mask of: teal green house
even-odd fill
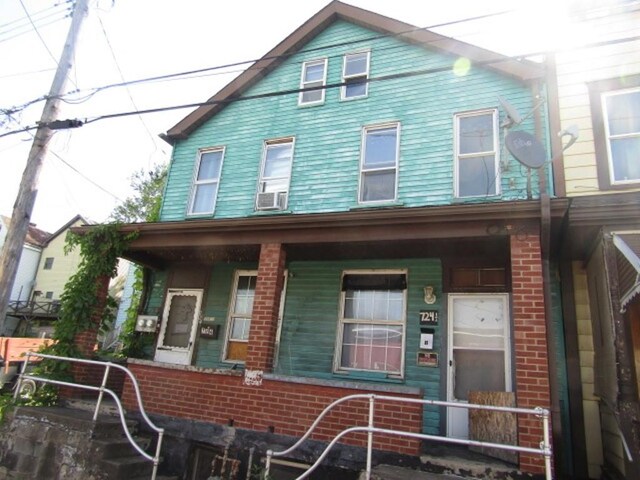
[[[140,379],[143,398],[151,398],[148,410],[160,418],[232,428],[245,435],[300,437],[326,405],[341,396],[360,393],[452,402],[450,406],[412,404],[380,409],[380,425],[443,438],[479,439],[477,422],[463,405],[495,401],[502,405],[556,410],[564,390],[561,353],[548,342],[556,339],[561,346],[561,312],[551,308],[550,252],[566,206],[554,198],[551,164],[530,169],[515,159],[505,147],[505,136],[512,131],[529,132],[546,148],[548,139],[543,68],[536,63],[510,58],[334,0],[163,136],[174,147],[159,222],[121,226],[121,230],[139,232],[126,254],[148,271],[138,330],[153,344],[147,359],[129,359],[129,366]],[[516,445],[537,448],[542,438],[542,423],[518,417],[509,435]],[[523,452],[508,459],[515,469],[540,475],[544,458]],[[376,445],[377,450],[413,455],[420,441],[391,439]],[[311,438],[324,443],[334,437],[333,428],[354,426],[353,409]],[[204,441],[185,426],[185,438]],[[347,438],[340,443],[354,448],[363,444]],[[561,416],[554,417],[553,432],[558,434]],[[206,442],[223,445],[214,434]]]

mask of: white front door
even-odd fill
[[[449,323],[448,328],[448,401],[464,403],[468,403],[469,391],[511,391],[510,328],[508,294],[450,294],[448,300]],[[455,438],[468,438],[468,409],[451,407],[447,411],[447,436]]]
[[[165,305],[159,337],[154,359],[156,361],[176,364],[189,365],[192,357],[195,337],[201,310],[202,290],[196,289],[169,289]]]

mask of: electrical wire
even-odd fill
[[[399,37],[420,31],[444,27],[488,18],[503,15],[515,10],[505,10],[497,12],[445,22],[424,27],[415,27],[401,32],[368,36],[337,43],[323,45],[280,55],[269,56],[198,69],[144,78],[125,82],[121,82],[93,88],[91,92],[81,100],[67,100],[68,103],[82,103],[97,93],[108,89],[120,87],[174,79],[180,77],[192,76],[218,70],[222,70],[249,64],[256,64],[261,61],[268,61],[280,59],[287,59],[295,55],[318,52],[332,48],[336,48],[388,38]],[[11,111],[18,111],[41,101],[56,97],[60,99],[69,95],[80,93],[78,89],[55,97],[50,97],[46,95],[39,97],[20,106],[14,107]],[[241,71],[254,69],[253,65]],[[401,45],[386,48],[403,48]],[[224,72],[221,74],[227,74],[232,72]],[[424,45],[432,42],[423,42]],[[444,39],[449,37],[440,36]],[[434,41],[442,40],[440,38]]]
[[[86,119],[83,123],[92,123],[100,120],[137,115],[154,113],[222,104],[286,95],[297,94],[304,92],[323,89],[332,89],[344,86],[347,82],[341,82],[317,87],[299,88],[241,97],[228,98],[223,100],[199,102],[178,105],[115,113],[102,115]],[[444,72],[449,70],[452,66],[448,66],[425,69],[381,76],[364,80],[362,82],[376,82]],[[476,62],[474,66],[487,66],[508,61],[521,59],[526,57],[544,55],[547,51],[537,52],[507,56],[503,56],[499,59],[486,61]],[[579,48],[588,48],[605,46],[639,40],[640,36],[622,38],[591,43]],[[1,134],[0,138],[27,131],[38,129],[37,125]],[[173,77],[178,74],[172,74],[167,76],[155,77],[148,79],[127,82],[128,85],[154,79]],[[202,72],[211,69],[200,69],[192,72]],[[12,109],[4,112],[15,113]],[[114,85],[103,87],[109,88]],[[239,65],[239,63],[229,65]],[[93,92],[92,95],[98,92]]]
[[[71,0],[66,0],[61,3],[57,3],[51,6],[30,14],[31,18],[35,21],[40,21],[43,19],[48,18],[55,14],[61,12],[47,13],[51,10],[54,10],[61,6],[71,3]],[[16,26],[13,24],[20,23],[24,23],[23,27],[29,25],[29,21],[28,17],[21,17],[0,25],[0,35],[1,35],[6,32],[10,32],[11,30],[16,28],[20,28],[22,26]],[[64,7],[64,11],[69,11],[68,7]],[[41,15],[46,13],[42,18]],[[3,32],[2,30],[6,30]]]
[[[23,0],[18,0],[24,11],[30,23],[45,49],[56,65],[58,65],[58,60],[54,56],[41,35],[37,27],[31,17],[25,5],[24,4]]]
[[[101,29],[115,65],[120,77],[125,84],[126,82],[124,75],[117,59],[112,45],[110,41],[100,15],[98,15],[98,19]],[[158,150],[158,146],[156,142],[156,138],[150,131],[142,116],[143,115],[138,115],[139,120],[154,146],[154,153]],[[126,86],[125,89],[130,100],[135,110],[139,110],[128,86]]]

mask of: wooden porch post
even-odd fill
[[[245,384],[254,385],[260,385],[262,381],[262,373],[271,371],[273,367],[276,336],[280,306],[280,300],[284,282],[284,274],[286,258],[286,254],[281,244],[262,244],[260,255],[256,288],[247,353],[245,376]]]

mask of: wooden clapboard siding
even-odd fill
[[[608,79],[622,78],[640,73],[640,42],[637,38],[640,34],[640,9],[635,11],[617,12],[610,12],[606,15],[598,15],[577,24],[578,31],[582,33],[589,43],[612,41],[611,43],[583,48],[564,49],[556,54],[556,63],[559,110],[562,129],[574,124],[580,128],[580,135],[578,140],[564,155],[566,194],[570,196],[591,195],[611,192],[602,191],[598,180],[597,161],[606,162],[606,159],[597,159],[594,141],[588,86],[589,82]],[[630,41],[616,41],[633,37],[637,39]],[[638,190],[638,185],[630,186],[629,190]]]
[[[342,102],[339,88],[327,89],[323,105],[299,108],[297,94],[237,102],[228,106],[175,146],[161,216],[162,221],[184,220],[186,216],[198,149],[224,145],[226,149],[214,218],[235,218],[255,215],[254,206],[264,140],[282,137],[295,137],[295,144],[288,209],[292,213],[346,211],[357,206],[362,126],[398,121],[401,125],[398,188],[398,202],[407,207],[450,204],[453,200],[453,115],[458,112],[498,107],[498,94],[504,97],[523,112],[531,111],[532,103],[530,87],[481,67],[472,67],[468,75],[457,77],[452,70],[455,57],[434,52],[388,37],[306,53],[313,48],[373,36],[374,32],[344,21],[337,21],[310,41],[302,51],[291,57],[244,94],[248,96],[298,88],[302,61],[328,57],[328,85],[341,82],[343,54],[363,50],[371,50],[370,76],[376,77],[425,69],[444,69],[424,75],[369,83],[368,98]],[[502,197],[494,200],[514,200],[526,197],[526,177],[512,158],[501,179]],[[530,117],[521,129],[533,131],[533,121]]]

